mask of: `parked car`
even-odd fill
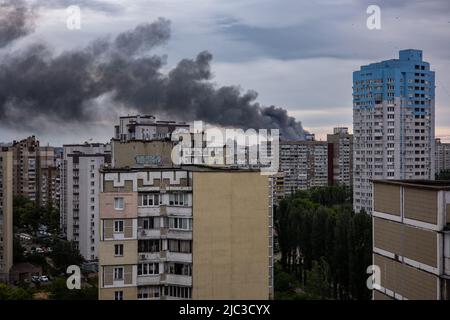
[[[39,248],[36,248],[35,252],[38,253],[44,253],[44,250],[42,248],[38,247]]]
[[[49,278],[47,276],[43,275],[44,276],[40,276],[39,279],[40,282],[48,282],[49,280]]]
[[[32,276],[31,281],[37,283],[35,282],[39,282],[40,278],[39,276]]]

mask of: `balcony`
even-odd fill
[[[152,239],[159,238],[161,237],[161,233],[160,229],[148,229],[138,228],[138,239]]]
[[[192,253],[188,253],[170,252],[166,250],[162,250],[164,251],[156,252],[139,252],[138,255],[139,262],[145,262],[166,261],[183,262],[188,263],[192,263]]]
[[[161,277],[161,283],[166,284],[173,285],[192,286],[192,277],[190,276],[185,275],[169,274],[162,274]]]
[[[153,252],[149,253],[142,252],[138,253],[139,262],[146,261],[158,261],[161,259],[160,254],[160,252]]]
[[[161,214],[161,210],[159,206],[153,206],[151,207],[138,207],[138,216],[141,217],[145,217],[160,216]]]
[[[160,275],[158,274],[154,275],[139,275],[137,278],[137,285],[159,285],[160,283]]]
[[[193,236],[192,234],[192,230],[177,230],[165,228],[161,229],[161,236],[162,238],[166,238],[182,240],[192,240]]]
[[[164,254],[166,261],[185,262],[192,263],[192,254],[190,253],[182,253],[176,252],[165,251],[161,252],[161,258]]]

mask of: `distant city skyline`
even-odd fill
[[[178,1],[170,0],[145,2],[134,0],[122,1],[120,5],[113,1],[74,1],[69,4],[78,4],[82,11],[82,30],[69,31],[65,25],[67,1],[44,1],[45,6],[37,11],[38,17],[35,23],[35,32],[14,43],[14,49],[39,40],[44,40],[57,52],[82,46],[95,39],[109,35],[114,36],[141,23],[154,21],[161,16],[172,21],[172,36],[167,45],[156,49],[155,54],[168,54],[166,71],[183,58],[194,58],[200,51],[209,50],[214,57],[211,64],[214,80],[219,85],[240,85],[244,90],[253,89],[260,93],[257,101],[263,105],[275,105],[287,109],[290,115],[301,121],[305,129],[316,134],[316,139],[326,141],[326,133],[331,133],[334,126],[347,126],[352,133],[352,71],[363,65],[395,56],[400,49],[420,49],[436,71],[436,137],[441,137],[443,141],[450,141],[450,75],[448,31],[449,23],[450,3],[444,0],[428,1],[398,1],[394,4],[388,1],[380,1],[382,30],[367,30],[366,25],[368,1],[354,1],[350,0],[309,2],[288,0],[274,1],[263,0],[221,1]],[[52,122],[39,130],[22,127],[0,127],[0,143],[23,139],[35,133],[43,145],[61,146],[66,143],[81,143],[91,138],[96,142],[107,142],[114,134],[111,126],[117,116],[84,124]],[[11,50],[2,48],[0,56]]]

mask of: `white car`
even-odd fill
[[[47,276],[43,275],[44,276],[40,276],[39,279],[40,282],[48,282],[49,280],[49,278]]]
[[[38,249],[37,247],[35,252],[38,253],[44,253],[44,250],[42,248],[38,247]]]

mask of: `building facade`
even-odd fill
[[[385,299],[412,300],[450,300],[450,186],[448,182],[413,180],[381,180],[374,182],[373,189],[374,193],[373,220],[373,265],[378,267],[376,279],[379,287],[374,287],[373,296],[375,300]]]
[[[138,140],[159,140],[170,139],[172,133],[177,129],[189,129],[189,125],[183,122],[167,121],[162,121],[151,115],[135,115],[133,116],[124,116],[119,118],[119,125],[115,125],[115,133],[114,138],[121,141]]]
[[[7,148],[0,147],[0,282],[8,282],[10,270],[13,264],[13,152]]]
[[[59,207],[60,198],[59,191],[60,188],[59,159],[54,147],[46,146],[40,146],[40,143],[34,135],[20,141],[13,141],[11,148],[13,153],[14,189],[14,196],[23,196],[41,206],[48,206]]]
[[[39,203],[39,142],[34,135],[20,141],[14,141],[12,146],[14,163],[13,167],[14,173],[14,196],[22,196],[26,197],[30,200]]]
[[[327,134],[327,141],[329,145],[328,152],[328,161],[329,171],[328,175],[329,181],[329,185],[338,185],[350,187],[353,185],[353,135],[349,133],[348,128],[344,127],[339,127],[333,129],[333,134]]]
[[[101,300],[199,299],[269,299],[273,293],[272,209],[269,199],[269,179],[257,171],[191,166],[175,168],[166,168],[104,169],[101,176],[102,186],[100,197],[100,239],[99,296]]]
[[[305,190],[312,187],[322,187],[328,185],[328,143],[319,141],[282,141],[280,144],[280,154],[279,158],[280,168],[280,172],[284,173],[284,194],[289,195],[294,193],[298,190]]]
[[[99,171],[102,167],[111,163],[111,149],[110,144],[91,143],[76,145],[65,145],[64,148],[63,160],[61,164],[61,200],[60,209],[61,229],[69,241],[73,241],[75,246],[86,260],[90,261],[98,259],[99,226],[99,204],[100,182],[100,175]]]
[[[367,212],[371,212],[372,204],[372,179],[434,179],[435,175],[435,73],[430,70],[430,63],[423,61],[421,50],[402,50],[399,54],[399,58],[375,63],[363,67],[353,73],[353,123],[354,145],[354,209],[358,212],[363,209]]]
[[[449,171],[450,169],[450,143],[445,143],[441,142],[441,139],[436,139],[436,174],[438,174],[443,171]]]
[[[39,146],[39,163],[38,167],[39,187],[39,202],[42,207],[50,206],[55,208],[59,208],[60,202],[60,167],[61,159],[60,154],[56,151],[58,148],[47,146],[43,147]]]

